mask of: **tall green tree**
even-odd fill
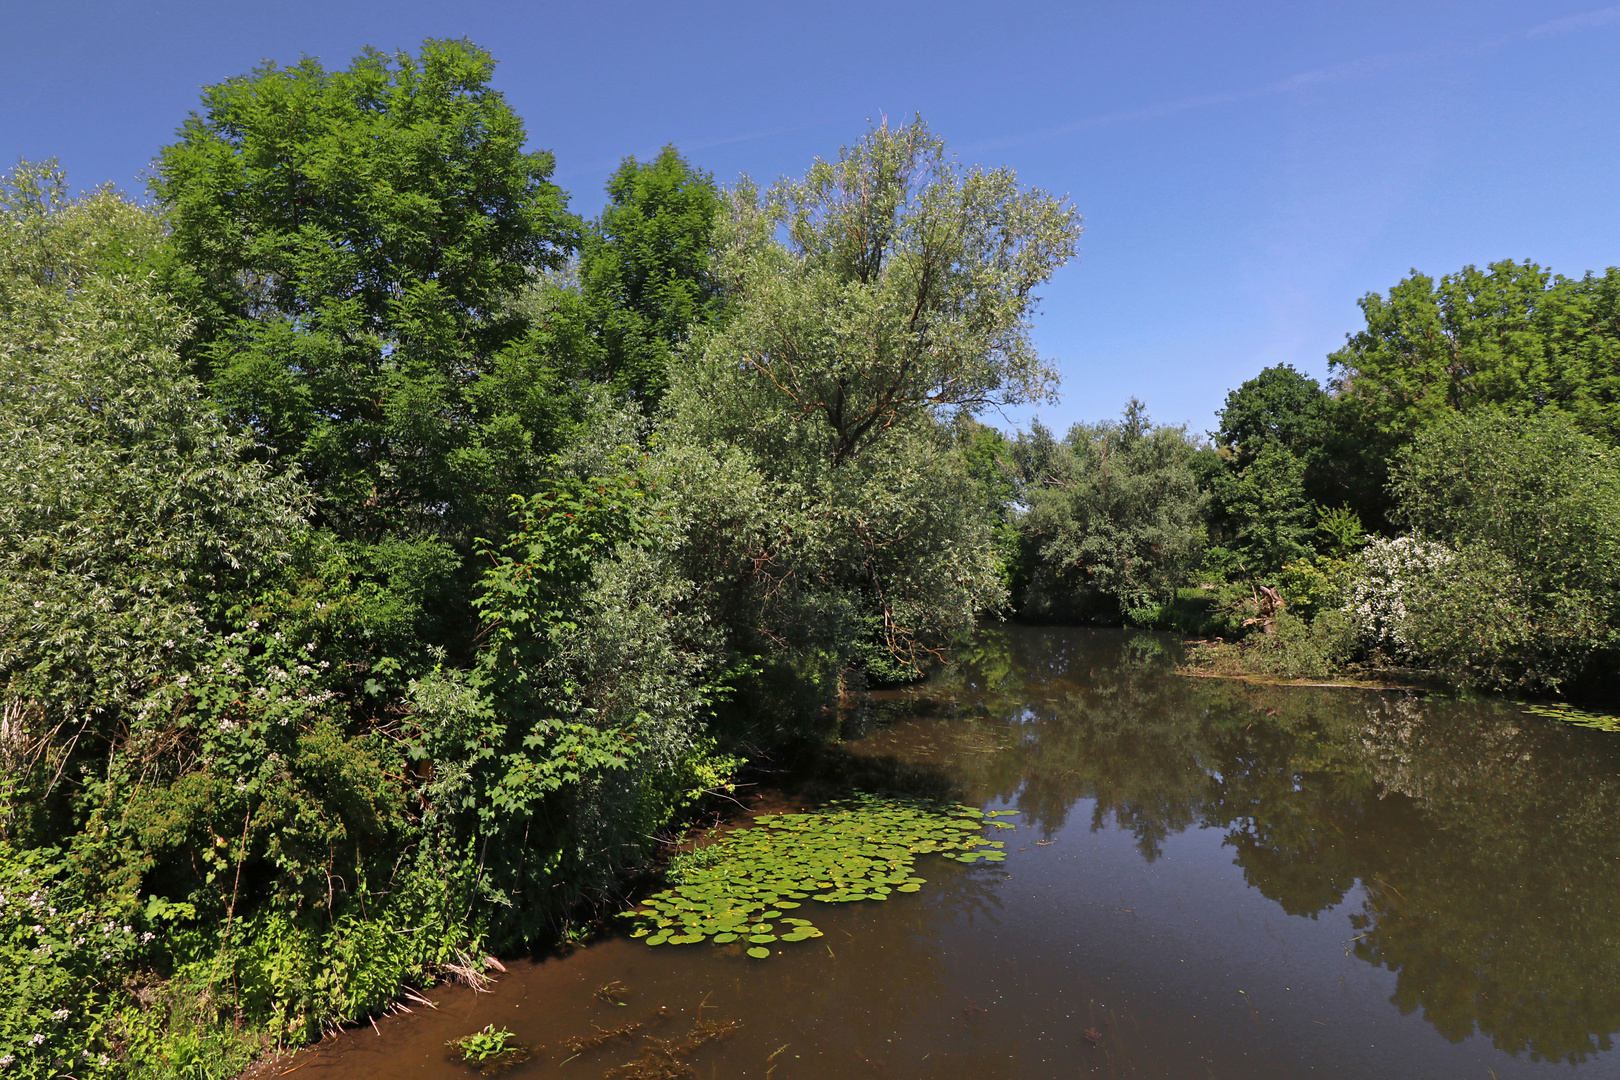
[[[1268,441],[1278,441],[1297,456],[1304,457],[1319,451],[1324,439],[1323,408],[1327,395],[1316,381],[1286,364],[1267,368],[1228,394],[1223,408],[1217,411],[1219,427],[1215,435],[1221,444],[1232,448],[1235,465],[1240,469],[1251,463]]]
[[[174,261],[168,284],[197,314],[198,326],[187,353],[234,420],[251,427],[274,461],[298,465],[319,494],[319,520],[348,536],[435,535],[463,545],[503,509],[506,495],[532,486],[539,456],[555,445],[564,411],[557,399],[557,374],[526,343],[527,328],[506,302],[534,269],[558,266],[577,242],[578,227],[551,175],[553,156],[524,150],[527,135],[518,117],[491,84],[494,60],[468,42],[429,40],[416,56],[365,51],[344,70],[327,71],[314,58],[285,69],[272,64],[205,90],[203,105],[160,156],[153,186],[172,223]]]
[[[598,334],[601,353],[599,379],[649,405],[656,404],[666,386],[672,353],[686,342],[695,328],[714,322],[721,308],[720,286],[711,266],[711,238],[722,203],[711,175],[693,167],[670,144],[648,163],[627,157],[607,183],[608,204],[584,232],[579,271],[581,289]]]
[[[207,652],[224,608],[280,569],[303,530],[307,494],[298,479],[251,460],[252,441],[232,433],[176,353],[187,320],[142,270],[165,242],[159,217],[107,188],[72,201],[59,168],[24,164],[0,181],[0,425],[0,693],[19,711],[5,742],[60,770],[72,749],[104,760],[107,743],[126,730],[153,689],[192,667]],[[0,795],[26,771],[11,761]]]
[[[1348,507],[1360,519],[1380,524],[1390,504],[1385,489],[1387,478],[1381,459],[1371,460],[1361,430],[1361,413],[1356,402],[1332,396],[1310,377],[1285,364],[1267,368],[1229,393],[1223,408],[1216,413],[1220,425],[1214,434],[1225,456],[1226,470],[1235,476],[1250,467],[1269,443],[1276,442],[1301,463],[1303,496],[1321,506]],[[1218,482],[1212,516],[1217,532],[1228,538],[1247,527],[1222,500]]]
[[[725,320],[680,354],[660,419],[659,484],[675,498],[671,508],[691,529],[679,553],[682,575],[699,584],[715,625],[727,626],[735,653],[818,675],[854,663],[886,679],[898,668],[913,677],[942,644],[1003,598],[994,528],[949,421],[994,404],[1032,400],[1047,393],[1055,375],[1028,338],[1035,290],[1073,253],[1080,226],[1073,207],[1043,192],[1021,189],[1010,170],[966,169],[949,156],[942,141],[919,120],[905,127],[876,126],[832,161],[817,161],[802,180],[783,180],[766,195],[745,181],[730,193],[717,233],[718,271],[728,308]],[[866,645],[890,665],[858,659]]]
[[[1269,441],[1246,468],[1220,477],[1214,487],[1230,534],[1224,545],[1237,556],[1241,571],[1252,576],[1273,576],[1289,562],[1311,555],[1317,511],[1304,492],[1305,462],[1279,441]]]
[[[1481,270],[1471,265],[1436,280],[1415,271],[1384,294],[1370,293],[1360,301],[1367,328],[1348,337],[1345,347],[1329,356],[1341,392],[1356,400],[1366,412],[1368,430],[1393,448],[1442,415],[1490,404],[1525,413],[1551,408],[1574,415],[1585,429],[1613,441],[1620,439],[1620,268],[1571,280],[1528,261],[1498,261]]]
[[[1571,417],[1554,412],[1519,418],[1493,409],[1449,417],[1425,429],[1396,457],[1392,484],[1404,522],[1421,534],[1450,544],[1457,556],[1419,585],[1418,599],[1408,602],[1416,646],[1431,661],[1463,681],[1498,687],[1517,685],[1549,688],[1593,674],[1594,664],[1612,670],[1620,603],[1620,462],[1613,447],[1581,431]]]
[[[919,119],[904,127],[879,126],[833,161],[817,161],[802,180],[782,180],[764,197],[746,182],[732,194],[724,274],[737,314],[710,348],[728,351],[785,405],[825,434],[827,453],[836,464],[852,459],[886,430],[922,413],[1018,404],[1043,398],[1055,382],[1055,371],[1039,357],[1029,333],[1035,290],[1074,254],[1081,226],[1077,210],[1043,191],[1021,190],[1011,169],[965,169],[947,153],[944,142]]]

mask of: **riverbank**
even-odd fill
[[[783,914],[812,921],[822,937],[772,944],[769,959],[752,959],[738,942],[647,945],[612,926],[593,944],[534,958],[510,958],[488,994],[448,986],[425,995],[436,1004],[337,1034],[266,1073],[327,1080],[473,1077],[443,1044],[493,1024],[534,1050],[514,1076],[649,1076],[660,1048],[681,1050],[696,1074],[793,1080],[838,1076],[1038,1080],[1079,1075],[1316,1077],[1496,1075],[1499,1079],[1610,1076],[1620,1008],[1620,861],[1611,808],[1620,798],[1620,739],[1528,713],[1517,703],[1371,687],[1324,687],[1176,675],[1183,659],[1173,638],[1118,630],[989,627],[927,686],[887,695],[844,718],[837,736],[798,760],[770,763],[700,838],[753,827],[756,816],[812,808],[844,790],[933,791],[986,810],[1006,810],[1005,863],[969,865],[933,855],[917,856],[920,891],[834,905],[807,898]]]

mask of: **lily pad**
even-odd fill
[[[916,893],[927,880],[912,873],[919,854],[936,853],[965,863],[1000,862],[1005,856],[981,833],[1002,811],[987,814],[970,807],[951,807],[917,801],[866,797],[837,803],[816,812],[758,816],[755,826],[719,837],[703,848],[705,860],[680,866],[677,883],[621,916],[635,921],[632,934],[652,944],[691,944],[707,939],[724,946],[744,936],[761,946],[774,941],[801,941],[823,935],[809,920],[785,916],[811,898],[827,904],[885,900],[895,893]]]
[[[757,946],[747,950],[747,955],[756,959],[764,959],[770,957],[770,950],[766,948]]]

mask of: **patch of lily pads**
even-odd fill
[[[1598,714],[1555,703],[1529,706],[1525,711],[1530,714],[1558,720],[1579,726],[1610,732],[1620,732],[1620,717]]]
[[[1003,844],[982,835],[987,826],[1014,827],[995,819],[1018,811],[983,811],[973,808],[867,796],[838,802],[820,811],[757,816],[754,827],[724,835],[681,868],[679,883],[648,898],[639,909],[621,914],[635,922],[631,935],[651,945],[746,942],[748,956],[762,960],[772,955],[769,946],[818,938],[823,932],[798,914],[807,900],[831,903],[886,900],[896,893],[916,893],[927,880],[912,873],[917,856],[933,853],[965,863],[998,863],[1004,860]]]

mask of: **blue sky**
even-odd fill
[[[670,141],[720,181],[794,173],[860,135],[868,118],[923,115],[967,162],[1012,166],[1024,181],[1072,197],[1087,219],[1080,257],[1046,288],[1035,339],[1063,370],[1063,402],[1039,410],[1050,427],[1115,415],[1129,396],[1143,397],[1156,419],[1210,427],[1227,391],[1269,364],[1287,362],[1323,378],[1327,354],[1361,323],[1355,301],[1417,269],[1438,275],[1470,263],[1529,258],[1571,276],[1620,262],[1620,6],[1577,2],[1135,3],[598,3],[106,2],[0,0],[0,158],[60,157],[76,187],[109,180],[129,188],[198,99],[199,87],[245,72],[265,58],[288,63],[307,53],[339,67],[364,46],[411,49],[425,37],[470,37],[501,61],[496,83],[527,122],[533,145],[553,150],[576,210],[595,212],[606,176],[624,155],[648,156]]]

